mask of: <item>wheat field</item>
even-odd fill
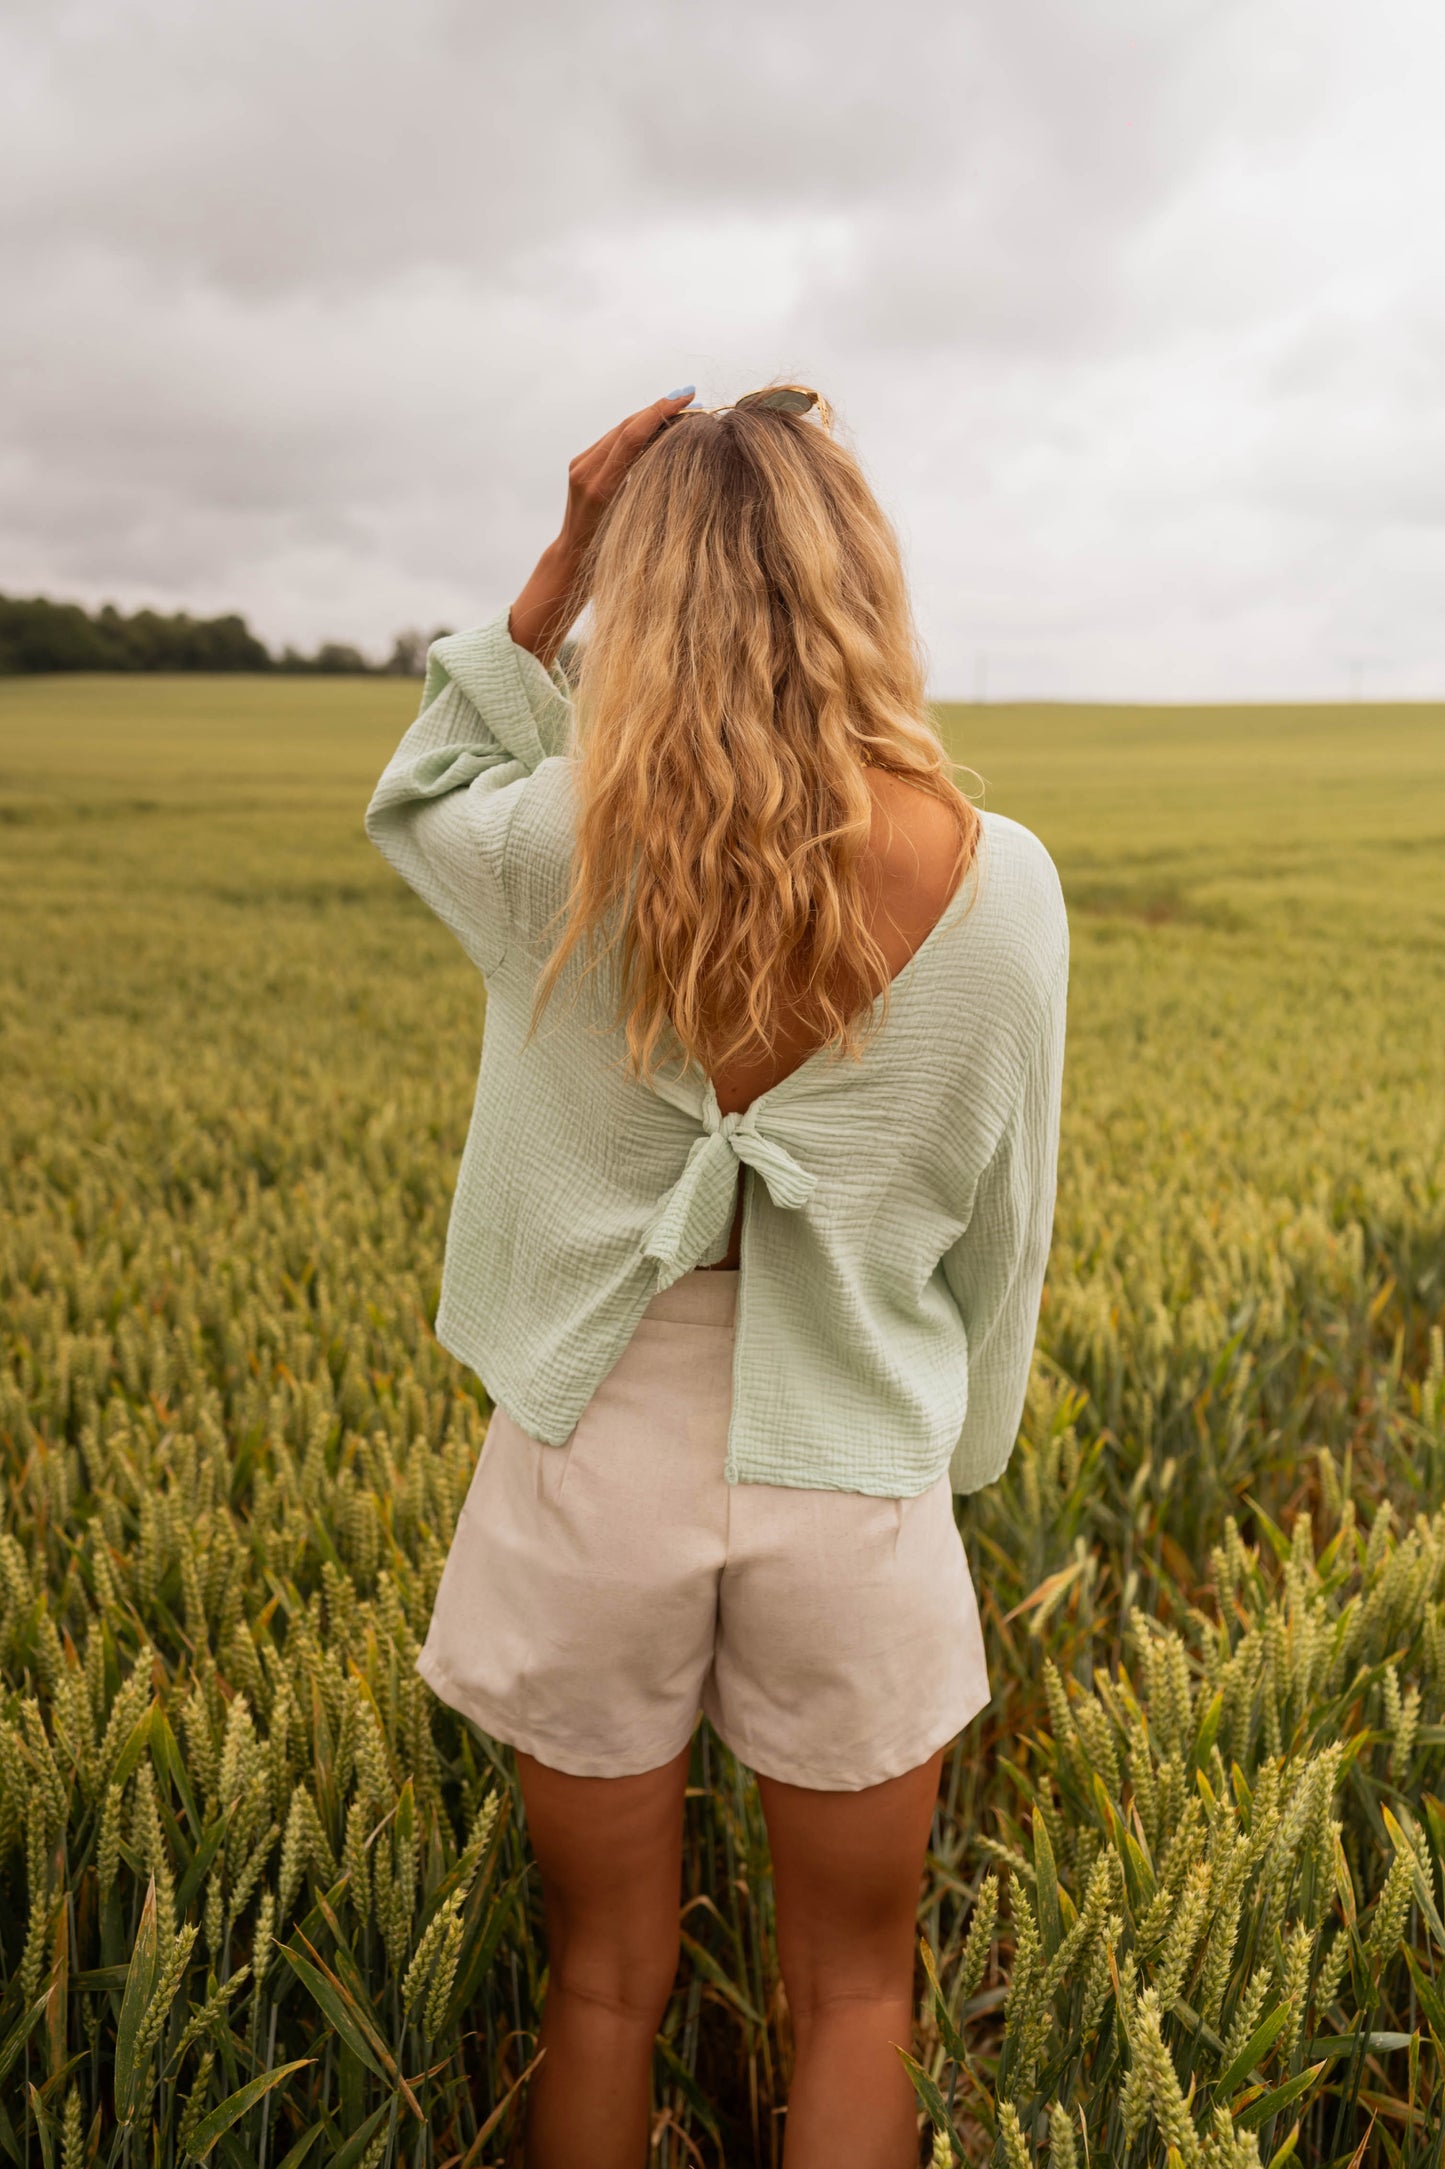
[[[415,705],[416,686],[379,679],[57,678],[0,681],[4,1188],[0,1243],[0,2151],[18,2164],[471,2169],[512,2160],[547,1970],[539,1894],[508,1756],[434,1701],[411,1668],[486,1423],[485,1391],[431,1336],[448,1206],[476,1080],[484,991],[458,948],[366,842],[361,812]],[[918,2018],[910,2054],[922,2159],[1092,2169],[1441,2164],[1445,2102],[1445,708],[952,708],[940,720],[966,787],[1038,830],[1061,868],[1074,948],[1058,1214],[1024,1433],[1004,1481],[958,1507],[984,1620],[995,1696],[947,1758],[919,1912]],[[779,2164],[792,2042],[776,1961],[765,1833],[750,1776],[700,1723],[687,1808],[682,1966],[655,2053],[654,2164]]]

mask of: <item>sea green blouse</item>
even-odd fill
[[[419,713],[383,772],[363,817],[368,837],[455,935],[486,983],[486,1015],[479,1074],[447,1232],[436,1334],[525,1432],[542,1442],[565,1443],[658,1289],[727,1253],[741,1163],[746,1171],[726,1479],[899,1496],[920,1493],[948,1469],[953,1491],[968,1494],[1000,1476],[1017,1442],[1048,1255],[1055,1195],[1069,951],[1068,923],[1058,875],[1045,845],[1019,821],[985,810],[980,854],[941,918],[892,984],[890,1016],[859,1062],[822,1048],[742,1112],[724,1114],[699,1067],[676,1060],[651,1086],[622,1074],[623,1039],[573,953],[530,1045],[524,1045],[548,924],[567,897],[576,827],[570,679],[511,640],[506,612],[431,646]]]

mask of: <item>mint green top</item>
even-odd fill
[[[650,1086],[622,1073],[624,1038],[573,952],[530,1046],[523,1046],[550,919],[567,900],[576,808],[569,677],[511,641],[507,613],[431,646],[419,713],[381,776],[364,816],[368,837],[456,936],[486,982],[486,1024],[475,1098],[447,1232],[436,1334],[523,1430],[541,1442],[564,1443],[658,1289],[726,1255],[741,1163],[746,1170],[726,1479],[907,1497],[928,1488],[946,1468],[958,1494],[992,1483],[1010,1460],[1022,1412],[1052,1230],[1070,939],[1059,878],[1045,845],[1017,820],[984,811],[980,854],[939,921],[892,983],[890,1017],[858,1063],[822,1047],[743,1112],[724,1114],[698,1065],[677,1060]]]

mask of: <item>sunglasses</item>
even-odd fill
[[[738,410],[760,408],[801,414],[816,410],[818,419],[825,431],[831,432],[833,419],[831,408],[822,396],[810,388],[793,385],[785,385],[747,394],[730,404]],[[670,418],[664,426],[683,421],[693,414],[729,411],[726,406],[707,408],[690,406]]]

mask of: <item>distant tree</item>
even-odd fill
[[[350,645],[338,643],[325,643],[319,649],[311,667],[320,673],[335,674],[366,673],[370,667],[358,649]]]
[[[123,649],[108,629],[94,625],[79,606],[52,603],[43,598],[27,599],[0,597],[0,666],[6,673],[117,668],[124,668]]]
[[[384,666],[385,673],[410,677],[421,676],[424,671],[427,640],[419,630],[409,629],[396,635],[390,657]]]
[[[79,605],[54,603],[44,598],[19,599],[0,596],[0,673],[91,670],[122,671],[258,671],[273,667],[268,649],[251,634],[243,618],[233,613],[213,620],[197,619],[184,612],[169,617],[146,609],[127,617],[110,604],[103,605],[93,619]]]
[[[188,638],[184,644],[191,659],[181,667],[202,670],[264,670],[272,667],[272,659],[264,644],[251,634],[243,618],[235,613],[208,621],[189,621],[187,628]]]
[[[288,673],[373,674],[376,669],[353,644],[324,642],[311,657],[288,645],[276,659],[238,613],[203,620],[184,611],[169,615],[145,608],[127,616],[108,602],[91,616],[83,607],[38,597],[26,599],[0,595],[0,674],[59,671],[254,672],[277,670]],[[411,628],[397,635],[389,661],[379,668],[397,675],[421,675],[430,640]],[[429,636],[433,640],[447,636],[445,628]]]
[[[136,613],[128,620],[121,620],[130,657],[129,668],[149,671],[175,667],[174,658],[177,645],[185,641],[185,623],[163,618],[159,613],[146,609]]]

